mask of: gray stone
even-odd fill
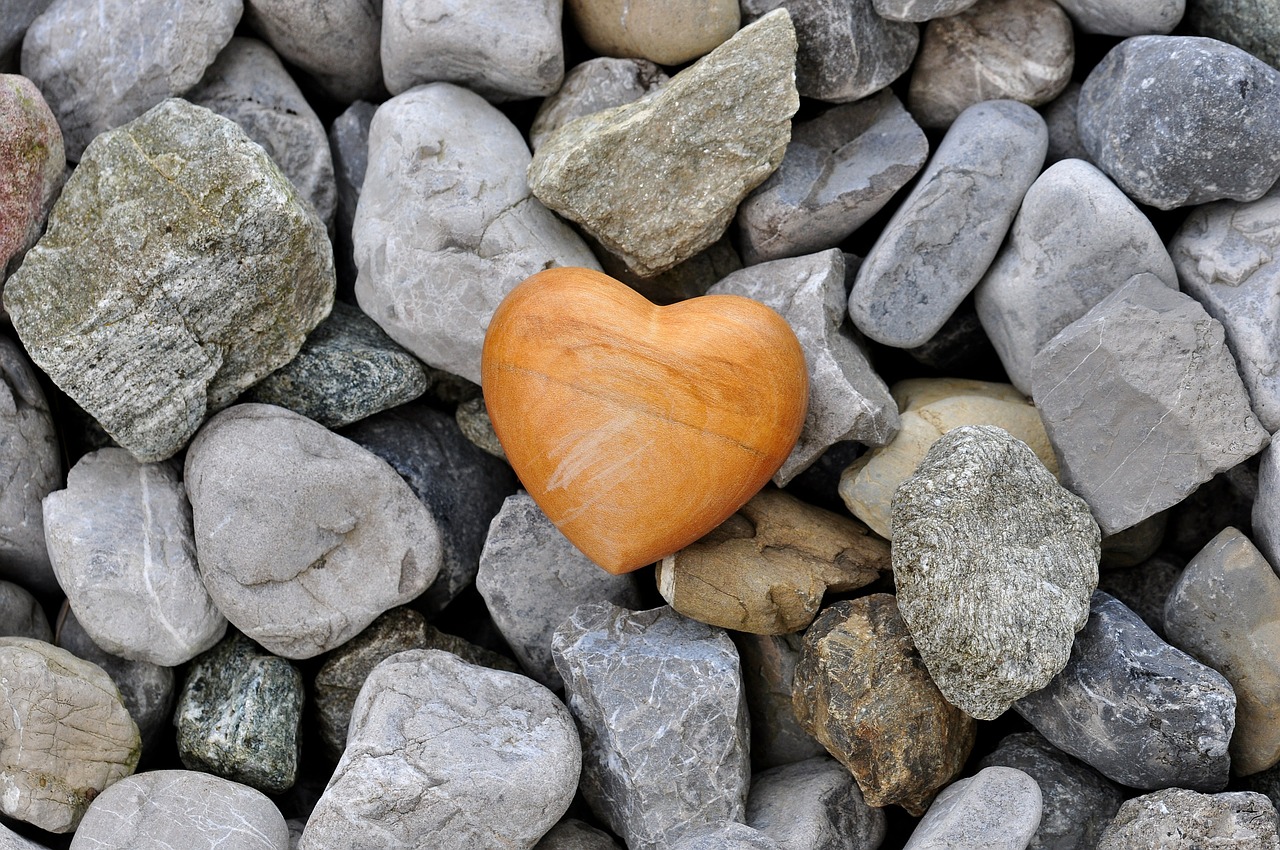
[[[50,643],[53,641],[53,633],[46,616],[38,600],[22,586],[6,581],[0,580],[0,637],[23,637]]]
[[[63,183],[66,163],[61,132],[52,113],[35,85],[24,77],[0,73],[0,170],[6,177],[0,185],[0,286],[5,281],[6,275],[16,269],[29,249],[41,235],[48,214]],[[6,18],[11,12],[6,8]]]
[[[561,0],[481,0],[477,3],[447,0],[382,0],[381,54],[386,88],[395,96],[423,83],[442,81],[464,86],[495,102],[550,95],[560,86],[564,75],[564,49],[561,31]]]
[[[1115,36],[1133,36],[1163,34],[1169,33],[1182,20],[1186,0],[1133,0],[1123,3],[1116,3],[1109,0],[1060,0],[1060,5],[1082,32]]]
[[[50,104],[64,135],[67,159],[78,163],[87,146],[97,135],[130,122],[167,98],[182,94],[195,85],[231,38],[243,11],[242,0],[217,0],[173,3],[166,0],[108,0],[92,5],[72,0],[57,0],[30,26],[23,43],[21,65],[23,75],[34,81]]]
[[[1263,195],[1280,176],[1280,72],[1235,46],[1201,37],[1152,35],[1126,39],[1109,52],[1085,79],[1078,108],[1080,138],[1091,159],[1135,200],[1165,210],[1222,199],[1252,201]]]
[[[47,850],[46,846],[24,838],[2,824],[0,824],[0,850]]]
[[[361,308],[395,340],[430,365],[478,383],[484,332],[495,308],[508,292],[533,273],[552,266],[600,267],[583,241],[530,194],[524,171],[531,158],[522,135],[503,114],[476,94],[445,82],[421,87],[387,101],[377,110],[369,130],[368,168],[354,222],[353,240],[359,275],[355,289]]]
[[[1030,107],[1010,101],[993,101],[972,106],[955,120],[913,189],[884,228],[859,269],[848,305],[853,322],[868,336],[887,345],[913,349],[930,340],[980,280],[995,257],[1026,192],[1040,172],[1047,146],[1047,132],[1043,120]]]
[[[1136,614],[1162,639],[1166,639],[1164,628],[1164,609],[1166,600],[1182,572],[1184,563],[1169,556],[1155,556],[1137,567],[1121,570],[1105,569],[1100,573],[1099,589],[1115,597]]]
[[[356,101],[334,120],[329,129],[329,145],[334,168],[337,191],[337,199],[334,223],[333,246],[339,293],[348,300],[353,300],[353,290],[357,276],[352,237],[354,220],[367,168],[368,142],[369,129],[377,107],[367,101]]]
[[[1041,789],[1033,778],[1015,768],[994,766],[985,768],[972,777],[955,782],[940,793],[913,832],[904,850],[948,850],[952,848],[981,847],[987,850],[1025,850],[1035,834],[1041,820],[1042,798]]]
[[[780,165],[790,134],[790,119],[799,106],[794,79],[795,32],[786,11],[777,11],[748,26],[675,77],[652,96],[572,121],[543,141],[527,170],[532,193],[551,209],[572,220],[642,276],[651,276],[673,267],[714,243],[725,232],[741,200]]]
[[[0,19],[0,72],[7,72],[11,66],[16,71],[17,61],[24,35],[32,22],[51,4],[53,0],[5,0],[4,15]]]
[[[347,749],[309,820],[299,845],[300,850],[326,850],[338,847],[360,850],[418,846],[427,835],[432,847],[447,849],[530,847],[560,819],[574,797],[582,755],[571,715],[550,691],[521,675],[470,665],[450,653],[433,650],[412,650],[391,656],[373,670],[356,701]]]
[[[753,777],[748,799],[745,823],[772,838],[786,850],[836,850],[840,848],[876,848],[885,837],[886,823],[883,810],[866,805],[851,773],[843,765],[828,757],[818,757],[758,772]]]
[[[600,56],[581,63],[569,70],[558,90],[542,101],[529,131],[530,147],[536,152],[542,142],[562,126],[577,118],[633,102],[661,87],[670,79],[655,63],[642,59],[629,59]]]
[[[1147,217],[1103,173],[1086,162],[1074,159],[1057,163],[1044,171],[1027,191],[1004,246],[975,291],[975,307],[1012,383],[1025,394],[1032,393],[1032,360],[1048,341],[1135,275],[1149,272],[1176,291],[1179,277],[1159,235]]]
[[[1266,0],[1187,0],[1185,20],[1189,32],[1234,44],[1275,67],[1280,67],[1280,9]]]
[[[910,23],[888,20],[878,14],[873,0],[741,0],[744,21],[751,22],[777,8],[784,8],[792,15],[799,49],[796,58],[796,84],[801,96],[829,102],[847,102],[861,99],[889,85],[909,68],[919,43],[918,28]]]
[[[565,5],[576,28],[588,46],[597,53],[606,56],[640,57],[665,65],[679,65],[704,55],[733,35],[740,23],[739,0],[567,0]]]
[[[979,763],[979,767],[1003,766],[1020,770],[1035,780],[1041,791],[1042,808],[1039,826],[1027,846],[1027,850],[1093,850],[1102,831],[1115,815],[1124,797],[1121,789],[1093,769],[1057,749],[1035,732],[1011,734],[1002,739],[997,748]]]
[[[299,88],[272,49],[257,39],[233,38],[221,52],[198,84],[184,96],[190,102],[207,108],[237,123],[253,141],[261,145],[328,227],[333,225],[336,204],[336,186],[333,164],[324,127]]]
[[[977,719],[993,720],[1019,699],[1044,687],[1067,663],[1075,634],[1086,624],[1090,596],[1099,581],[1100,533],[1083,500],[1061,487],[1027,445],[994,426],[964,426],[946,433],[931,448],[914,475],[899,486],[892,501],[893,567],[900,608],[925,664],[942,693],[953,704]]]
[[[1273,850],[1280,846],[1276,809],[1264,795],[1248,792],[1205,794],[1181,788],[1167,788],[1126,801],[1101,838],[1097,850],[1129,850],[1141,847],[1158,847],[1162,850]]]
[[[921,22],[957,14],[972,6],[978,0],[874,0],[874,8],[879,15],[887,20]]]
[[[521,492],[507,498],[491,524],[479,562],[476,584],[490,615],[527,674],[549,688],[558,690],[565,686],[552,655],[552,636],[556,629],[584,602],[608,602],[631,611],[640,607],[640,592],[634,575],[610,575],[581,553],[552,523],[528,494]]]
[[[749,783],[748,724],[737,653],[727,635],[721,630],[682,617],[668,607],[635,613],[604,602],[581,605],[556,631],[553,642],[554,659],[566,685],[567,701],[582,734],[583,754],[582,793],[597,816],[624,839],[630,850],[651,850],[671,844],[684,830],[743,819]],[[613,719],[625,715],[625,724]]]
[[[119,692],[104,670],[48,643],[20,637],[0,637],[0,669],[5,672],[0,684],[6,710],[0,713],[0,813],[51,832],[66,833],[76,828],[93,798],[113,783],[134,772],[141,750],[138,730],[121,701]]]
[[[245,0],[245,21],[267,41],[282,58],[311,75],[329,97],[343,104],[363,98],[378,99],[383,95],[382,69],[380,49],[381,29],[381,3],[375,0],[326,0],[322,3],[313,0]]]
[[[1153,515],[1135,525],[1103,538],[1102,545],[1101,568],[1122,569],[1136,566],[1154,556],[1163,543],[1168,521],[1169,512],[1165,511]]]
[[[1113,534],[1181,501],[1203,482],[1259,452],[1270,437],[1252,413],[1247,394],[1224,342],[1224,329],[1195,300],[1171,288],[1152,274],[1135,276],[1054,337],[1032,361],[1033,396],[1059,461],[1061,481],[1087,501],[1104,534]]]
[[[1268,447],[1261,455],[1256,498],[1253,502],[1251,516],[1255,543],[1275,570],[1280,564],[1280,445]]]
[[[589,237],[585,240],[593,247],[602,267],[606,273],[629,286],[656,304],[665,305],[706,294],[710,287],[726,276],[744,267],[741,258],[733,245],[730,235],[727,231],[720,239],[688,259],[665,271],[649,277],[642,277],[617,256]]]
[[[185,446],[208,412],[227,406],[240,392],[294,357],[308,332],[330,311],[334,289],[332,254],[323,225],[268,156],[231,121],[180,100],[168,100],[126,126],[99,137],[65,187],[45,235],[5,286],[4,300],[20,339],[36,363],[120,444],[142,461],[164,460]]]
[[[534,845],[533,850],[620,850],[619,845],[606,833],[573,818],[564,818]]]
[[[733,822],[725,822],[716,825],[695,827],[680,835],[673,841],[667,845],[672,850],[784,850],[783,846],[765,834],[741,823]]]
[[[303,677],[289,661],[264,652],[242,634],[234,633],[191,663],[178,698],[174,716],[178,754],[185,767],[208,772],[267,792],[281,793],[293,785],[297,776],[300,742],[300,724],[304,698]]]
[[[305,828],[306,819],[300,818],[292,818],[285,821],[289,832],[288,850],[296,850],[300,842],[302,834]]]
[[[779,487],[787,484],[837,441],[854,440],[873,446],[886,445],[898,431],[898,411],[887,387],[873,369],[856,333],[845,324],[845,265],[842,252],[834,249],[817,254],[763,263],[729,275],[709,290],[710,294],[741,295],[766,304],[786,319],[803,347],[809,378],[809,401],[804,425],[795,447],[772,479]]]
[[[288,850],[289,833],[285,820],[273,802],[259,791],[209,774],[185,770],[160,770],[129,777],[111,786],[91,804],[70,846],[71,850],[170,850],[181,847],[185,850]]]
[[[833,248],[870,219],[920,170],[928,156],[928,142],[924,133],[888,89],[864,100],[832,108],[817,118],[794,125],[791,140],[777,170],[739,205],[736,222],[745,261],[751,264]]]
[[[504,450],[494,430],[482,396],[462,402],[455,411],[455,419],[462,434],[474,445],[493,457],[507,460]]]
[[[1205,790],[1219,790],[1227,783],[1229,764],[1228,745],[1234,726],[1236,699],[1228,682],[1221,675],[1161,640],[1131,610],[1103,592],[1094,592],[1088,624],[1078,635],[1067,666],[1047,687],[1015,703],[1016,710],[1056,747],[1082,760],[1113,781],[1141,790],[1177,786]]]
[[[801,635],[758,635],[730,632],[738,651],[750,722],[750,754],[753,768],[758,771],[802,761],[827,753],[825,747],[801,726],[792,707],[794,673],[801,654]]]
[[[942,374],[977,374],[986,368],[996,354],[982,327],[971,300],[967,298],[929,340],[920,346],[905,351],[915,361]]]
[[[269,651],[290,658],[310,658],[355,636],[382,612],[417,597],[435,579],[441,560],[441,536],[434,517],[388,464],[360,446],[295,413],[271,405],[242,404],[222,412],[203,428],[187,453],[184,479],[192,505],[199,568],[211,597],[230,622]]]
[[[1060,95],[1042,108],[1041,113],[1048,129],[1049,141],[1046,159],[1046,166],[1068,159],[1078,159],[1088,161],[1088,154],[1080,140],[1078,128],[1078,106],[1081,89],[1081,84],[1077,82],[1070,82]]]
[[[331,428],[338,428],[416,399],[427,390],[431,379],[424,366],[407,351],[390,339],[375,322],[357,308],[340,302],[335,302],[332,313],[308,337],[297,357],[250,389],[242,400],[282,406]]]
[[[106,448],[82,457],[68,474],[67,488],[50,494],[44,501],[45,535],[54,570],[78,620],[96,644],[113,655],[163,666],[176,666],[211,648],[225,635],[227,623],[206,592],[197,564],[190,506],[176,466],[170,462],[141,464],[122,448]]]

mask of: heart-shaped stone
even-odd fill
[[[668,306],[655,306],[624,284],[591,269],[557,268],[535,274],[513,290],[495,311],[483,347],[482,376],[485,400],[495,430],[514,469],[533,498],[566,537],[598,565],[615,574],[637,569],[694,542],[734,513],[770,479],[794,446],[804,421],[808,394],[807,372],[801,347],[786,321],[762,303],[732,295],[706,296]]]

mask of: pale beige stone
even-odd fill
[[[644,58],[663,65],[678,65],[704,55],[734,34],[740,26],[739,0],[567,0],[566,7],[578,31],[591,49],[604,56]]]

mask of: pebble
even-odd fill
[[[923,22],[936,18],[947,17],[964,11],[973,5],[978,0],[875,0],[874,7],[877,14],[888,20],[900,21]]]
[[[169,98],[184,93],[195,85],[230,40],[243,11],[243,0],[202,0],[198,2],[170,2],[166,0],[107,0],[93,5],[74,2],[55,2],[29,27],[22,47],[21,72],[35,83],[48,102],[63,132],[67,159],[78,163],[89,143],[101,133],[122,126]]]
[[[1080,140],[1078,128],[1078,106],[1082,84],[1073,81],[1069,83],[1060,95],[1042,108],[1041,113],[1046,123],[1049,135],[1048,151],[1046,157],[1046,166],[1068,159],[1076,159],[1088,161],[1089,157]]]
[[[986,767],[974,776],[955,782],[940,793],[915,829],[904,850],[949,850],[953,848],[980,847],[990,850],[1025,850],[1036,833],[1041,819],[1042,793],[1035,779],[1015,768],[1000,766]]]
[[[804,630],[817,615],[825,592],[844,593],[874,582],[890,568],[889,546],[855,520],[814,507],[783,491],[766,488],[707,536],[660,561],[654,575],[660,594],[678,613],[712,625],[754,634],[785,634]]]
[[[1266,0],[1186,0],[1185,22],[1190,33],[1227,42],[1243,49],[1274,67],[1280,66],[1280,9]],[[1171,3],[1178,0],[1166,0]]]
[[[7,0],[5,7],[5,15],[0,20],[0,72],[6,71],[11,67],[16,69],[24,35],[32,22],[52,4],[53,0]]]
[[[1135,0],[1125,3],[1113,3],[1106,0],[1059,0],[1063,9],[1082,32],[1124,37],[1131,36],[1166,34],[1173,30],[1183,17],[1186,0]]]
[[[776,841],[786,850],[823,850],[841,848],[876,848],[883,840],[887,829],[884,811],[866,804],[850,772],[834,759],[821,756],[754,773],[748,799],[745,823]]]
[[[1051,166],[1038,177],[1027,192],[1007,240],[974,293],[977,312],[1013,384],[1026,395],[1032,392],[1032,362],[1036,354],[1056,335],[1137,273],[1151,273],[1176,291],[1179,279],[1164,243],[1150,221],[1097,167],[1073,158]]]
[[[641,607],[639,587],[634,575],[611,575],[586,557],[557,529],[528,494],[523,491],[508,497],[491,523],[480,559],[475,584],[492,618],[527,675],[551,689],[560,690],[565,686],[552,655],[552,635],[580,604],[606,601],[631,611]]]
[[[426,363],[479,384],[483,335],[493,312],[508,292],[530,275],[551,266],[600,267],[581,238],[531,196],[524,172],[531,159],[523,136],[505,116],[477,94],[447,83],[424,85],[380,105],[369,129],[368,166],[354,223],[353,240],[359,274],[355,289],[361,308],[396,341]]]
[[[779,168],[739,205],[736,222],[744,257],[749,264],[832,249],[876,214],[923,166],[930,150],[924,133],[890,90],[886,89],[864,100],[831,108],[818,117],[794,124],[791,139]]]
[[[394,96],[421,84],[440,81],[458,84],[495,102],[551,95],[563,81],[565,60],[561,28],[562,0],[382,0],[381,53],[384,84]]]
[[[367,169],[369,128],[377,107],[366,101],[356,101],[333,120],[328,133],[329,145],[336,180],[336,203],[332,241],[339,297],[345,300],[354,302],[354,287],[357,275],[352,234],[357,205]]]
[[[1221,675],[1161,640],[1131,610],[1103,592],[1094,592],[1088,624],[1078,635],[1067,667],[1047,687],[1016,702],[1015,709],[1053,745],[1090,765],[1109,779],[1132,788],[1148,790],[1176,786],[1209,791],[1220,790],[1227,782],[1229,766],[1228,744],[1234,727],[1236,700],[1229,683]]]
[[[41,235],[49,211],[63,183],[66,163],[61,132],[51,111],[36,86],[25,77],[0,73],[0,172],[6,176],[0,187],[0,286],[4,283],[6,276],[17,268],[25,254]],[[6,7],[6,18],[11,12]]]
[[[773,477],[774,484],[784,486],[821,456],[834,443],[850,439],[875,447],[888,443],[898,431],[899,421],[896,405],[882,379],[871,366],[863,342],[844,321],[846,264],[842,252],[834,248],[817,254],[762,263],[729,274],[709,289],[707,293],[745,296],[765,304],[786,319],[803,348],[809,379],[809,400],[804,426],[794,449]]]
[[[22,586],[11,582],[0,580],[0,637],[22,637],[50,643],[53,641],[53,633],[46,616],[38,600]]]
[[[288,826],[274,803],[258,790],[208,774],[187,770],[157,770],[127,778],[113,785],[94,800],[76,832],[69,850],[209,850],[288,850]]]
[[[45,535],[54,570],[80,624],[96,644],[113,656],[169,667],[184,663],[212,647],[223,637],[228,623],[205,591],[197,562],[190,507],[177,467],[170,462],[141,464],[122,448],[104,448],[82,457],[68,473],[66,489],[53,492],[43,500]]]
[[[1249,399],[1224,341],[1223,327],[1192,298],[1176,291],[1152,274],[1136,275],[1055,336],[1033,359],[1033,397],[1060,462],[1063,485],[1085,498],[1105,535],[1113,534],[1181,501],[1202,483],[1262,450],[1270,438],[1250,410]]]
[[[550,209],[575,222],[640,275],[651,276],[671,268],[715,243],[727,229],[741,200],[779,167],[790,135],[790,120],[799,105],[794,79],[796,34],[786,10],[779,10],[747,26],[689,68],[676,75],[653,96],[576,120],[543,140],[527,172],[533,194]],[[686,203],[691,196],[700,199],[696,206]]]
[[[793,685],[795,669],[800,657],[802,641],[801,635],[756,635],[735,631],[731,636],[738,651],[750,723],[750,755],[753,769],[758,771],[806,760],[827,753],[827,749],[801,726],[793,709]]]
[[[581,758],[578,734],[568,710],[551,692],[524,676],[468,664],[449,652],[412,649],[392,656],[374,668],[356,700],[346,752],[309,819],[299,845],[300,850],[324,850],[339,847],[356,849],[417,846],[429,835],[431,846],[443,850],[533,846],[566,812],[577,788]]]
[[[1164,628],[1164,609],[1166,600],[1181,574],[1185,564],[1173,556],[1159,555],[1134,568],[1119,570],[1102,570],[1098,588],[1113,596],[1135,613],[1160,637],[1167,640]]]
[[[679,65],[701,57],[735,34],[741,22],[738,0],[567,0],[565,6],[576,29],[591,50],[606,57],[637,57],[664,65]]]
[[[990,101],[969,107],[954,121],[913,189],[888,222],[859,269],[849,301],[849,312],[856,326],[870,338],[887,345],[910,349],[928,342],[981,279],[995,257],[1026,192],[1040,172],[1047,147],[1047,129],[1039,115],[1025,105],[1009,101]]]
[[[309,658],[333,648],[355,636],[384,611],[418,597],[435,578],[441,561],[441,537],[435,518],[387,463],[358,445],[297,414],[271,405],[240,404],[217,415],[200,431],[187,453],[184,479],[193,510],[196,547],[201,575],[216,605],[232,624],[272,653],[293,659]]]
[[[555,632],[552,651],[566,687],[567,701],[582,734],[583,766],[580,790],[596,816],[624,840],[629,850],[655,850],[673,843],[681,832],[727,820],[742,821],[749,784],[748,723],[737,652],[725,631],[682,617],[667,606],[637,613],[600,601],[579,606]],[[613,722],[624,715],[627,723]]]
[[[138,729],[121,701],[119,691],[102,669],[48,643],[20,637],[0,637],[0,665],[6,710],[0,713],[0,813],[51,832],[64,833],[75,830],[93,798],[113,783],[132,773],[138,762],[141,747]]]
[[[1127,850],[1131,848],[1156,846],[1163,850],[1201,850],[1205,848],[1230,848],[1234,850],[1274,850],[1280,846],[1276,809],[1264,795],[1250,792],[1233,792],[1207,794],[1181,788],[1168,788],[1134,798],[1124,803],[1115,819],[1103,834],[1097,850]]]
[[[899,805],[916,817],[922,814],[935,794],[959,774],[975,741],[975,721],[945,699],[926,670],[893,595],[879,593],[829,605],[806,632],[793,686],[793,705],[797,719],[852,773],[868,806]]]
[[[765,834],[741,823],[735,822],[727,822],[711,826],[695,827],[680,835],[668,845],[673,850],[784,850],[783,846]]]
[[[539,107],[529,131],[530,146],[535,153],[542,142],[560,128],[574,119],[633,102],[665,85],[670,79],[656,64],[644,59],[630,59],[601,56],[578,64],[568,71],[560,88],[545,99]],[[662,13],[667,19],[681,11],[668,6]]]
[[[1127,39],[1118,45],[1091,71],[1083,86],[1078,109],[1080,138],[1092,160],[1135,200],[1165,210],[1227,198],[1246,202],[1261,197],[1280,176],[1280,71],[1231,44],[1198,37],[1149,35]]]
[[[576,819],[566,817],[544,835],[532,850],[621,850],[618,844],[606,833]]]
[[[382,20],[380,4],[362,0],[330,0],[322,4],[304,0],[245,0],[244,20],[285,60],[306,72],[317,82],[326,95],[342,105],[361,99],[381,99],[384,95],[380,46]]]
[[[459,429],[468,441],[489,455],[507,461],[506,454],[495,432],[482,396],[462,402],[455,411],[455,420]]]
[[[366,419],[343,432],[347,437],[387,462],[405,481],[434,518],[441,540],[441,564],[438,576],[414,604],[429,615],[441,611],[474,581],[491,521],[502,507],[504,499],[515,490],[518,482],[508,465],[477,448],[463,436],[453,417],[419,403],[400,407]]]
[[[1050,102],[1063,91],[1071,78],[1076,53],[1071,23],[1059,5],[1051,0],[982,0],[957,14],[933,19],[926,26],[907,94],[911,113],[923,128],[945,129],[968,107],[986,100],[1009,99],[1035,107]]]

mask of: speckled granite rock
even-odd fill
[[[1230,848],[1234,850],[1273,850],[1280,845],[1275,808],[1264,795],[1247,792],[1205,794],[1181,788],[1169,788],[1126,801],[1115,819],[1104,832],[1098,845],[1098,850],[1128,850],[1135,847],[1157,846],[1162,850],[1200,850],[1204,848]]]
[[[0,184],[0,286],[8,273],[16,269],[26,252],[41,235],[47,215],[63,182],[66,163],[61,132],[52,113],[34,83],[21,76],[0,73],[0,170],[6,177]],[[6,9],[6,16],[22,11]]]
[[[754,773],[748,799],[745,823],[776,841],[786,850],[820,850],[826,848],[876,848],[885,837],[885,816],[882,810],[866,805],[850,772],[835,760],[823,756]]]
[[[1112,3],[1107,0],[1061,0],[1060,4],[1076,25],[1083,32],[1119,36],[1133,36],[1169,33],[1182,19],[1186,5],[1185,0],[1132,0],[1126,3]],[[1197,34],[1208,35],[1212,33],[1201,32]]]
[[[793,707],[793,684],[795,669],[800,657],[802,641],[801,635],[755,635],[732,631],[731,636],[738,651],[750,722],[750,753],[753,769],[757,771],[806,760],[826,753],[826,748],[803,728],[796,717]]]
[[[565,6],[576,28],[591,49],[604,56],[639,57],[666,65],[679,65],[704,55],[732,36],[739,27],[740,16],[738,0],[567,0]]]
[[[305,0],[246,0],[244,17],[249,26],[263,37],[282,58],[311,75],[329,97],[344,105],[361,98],[378,99],[383,95],[382,69],[380,49],[381,27],[381,4],[370,0],[329,0],[323,3]]]
[[[1189,32],[1234,44],[1275,67],[1280,67],[1280,43],[1277,39],[1280,34],[1280,10],[1266,0],[1187,0],[1185,20]],[[1178,0],[1165,0],[1171,3]]]
[[[47,618],[40,604],[32,594],[22,586],[11,582],[0,580],[0,637],[22,637],[50,643],[53,641],[53,633]]]
[[[656,64],[644,59],[629,59],[600,56],[577,64],[566,73],[563,83],[556,92],[544,99],[529,130],[530,147],[536,152],[542,142],[560,128],[574,119],[635,101],[664,85],[670,79]],[[671,16],[672,10],[668,7],[664,12]]]
[[[962,847],[981,847],[987,850],[1025,850],[1035,833],[1041,818],[1042,794],[1036,781],[1016,768],[995,766],[985,768],[974,776],[955,782],[940,793],[913,832],[904,850],[945,850]]]

